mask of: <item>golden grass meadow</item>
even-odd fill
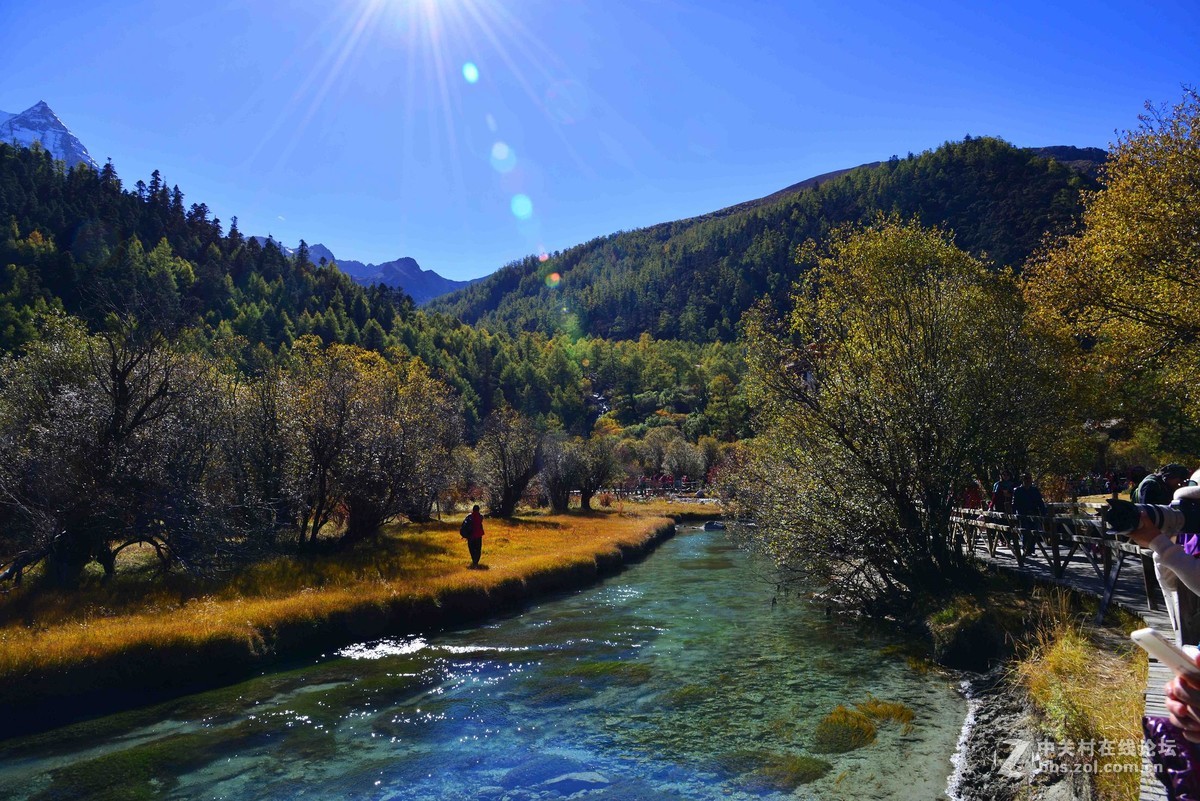
[[[390,525],[377,540],[340,553],[281,557],[249,568],[220,582],[201,583],[178,576],[165,583],[130,569],[107,586],[96,583],[72,594],[32,592],[31,587],[10,593],[0,603],[0,684],[14,700],[62,688],[62,677],[79,673],[86,685],[105,686],[105,675],[142,673],[156,665],[178,667],[190,662],[203,671],[216,659],[253,664],[297,647],[301,651],[402,628],[411,630],[488,614],[490,600],[498,607],[546,591],[577,585],[622,562],[624,553],[642,552],[672,521],[647,509],[632,513],[627,510],[486,521],[482,569],[472,569],[456,520],[417,525]]]

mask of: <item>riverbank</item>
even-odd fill
[[[1045,738],[1037,724],[1038,713],[1025,690],[1008,679],[1008,667],[1003,666],[981,676],[973,676],[963,681],[963,691],[968,700],[970,709],[955,759],[955,772],[951,778],[949,794],[956,801],[1085,801],[1091,798],[1087,784],[1076,779],[1073,774],[1058,776],[1033,770],[1032,761],[1037,743]]]
[[[0,706],[8,712],[0,721],[0,737],[51,728],[67,721],[183,695],[241,680],[271,667],[319,655],[339,646],[389,635],[424,632],[481,620],[548,594],[583,587],[641,557],[674,533],[674,521],[663,517],[620,514],[616,511],[487,521],[482,569],[471,570],[456,522],[388,527],[376,543],[366,543],[346,553],[283,557],[249,568],[220,585],[200,588],[185,581],[139,582],[137,576],[124,577],[110,587],[94,586],[67,596],[24,588],[0,602]]]
[[[1097,599],[1058,588],[1031,583],[1029,589],[993,590],[987,594],[987,605],[1007,610],[996,617],[1008,626],[1002,635],[1011,645],[1010,654],[985,674],[964,674],[963,690],[970,707],[956,754],[948,793],[957,801],[1013,800],[1032,801],[1132,801],[1138,797],[1142,766],[1140,756],[1142,697],[1147,665],[1144,653],[1130,645],[1127,634],[1144,623],[1127,610],[1111,608],[1104,626],[1093,625]],[[999,583],[1020,582],[1020,576],[1002,576]]]

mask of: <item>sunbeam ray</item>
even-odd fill
[[[344,45],[338,50],[336,59],[332,67],[325,75],[325,79],[309,104],[308,108],[276,161],[276,170],[285,165],[298,144],[301,134],[317,113],[333,85],[340,76],[342,69],[351,58],[357,56],[356,47],[370,23],[377,15],[383,4],[383,0],[369,0],[363,6],[358,18],[354,21],[350,35]]]

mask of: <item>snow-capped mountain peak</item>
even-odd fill
[[[98,166],[82,143],[62,122],[45,101],[40,101],[17,115],[0,111],[0,142],[29,147],[37,141],[57,159],[63,160],[69,168],[80,162],[98,170]]]

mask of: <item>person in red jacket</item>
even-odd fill
[[[472,559],[472,563],[471,567],[478,567],[481,554],[482,544],[482,540],[484,533],[483,521],[479,505],[474,505],[472,512],[469,517],[470,523],[470,528],[467,537],[467,542],[470,555]]]

